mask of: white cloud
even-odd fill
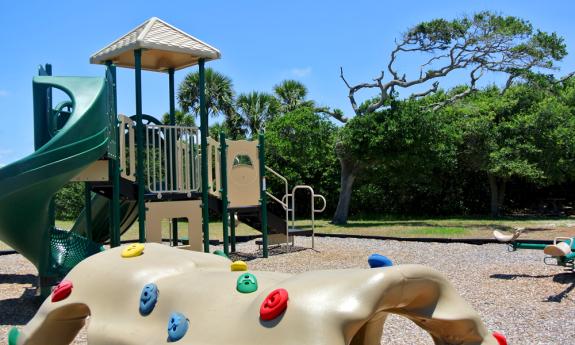
[[[311,74],[312,72],[312,68],[310,67],[307,67],[303,68],[292,68],[289,73],[298,78],[302,78],[307,76]]]
[[[0,97],[5,97],[9,95],[9,92],[5,90],[1,89],[0,90]]]

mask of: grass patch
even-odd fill
[[[421,228],[406,230],[405,233],[413,235],[442,236],[461,236],[465,235],[469,232],[467,229],[460,227],[428,227],[426,228]]]
[[[453,238],[493,238],[492,231],[496,229],[501,231],[510,231],[516,227],[523,227],[527,229],[521,237],[527,239],[552,239],[557,236],[570,237],[575,236],[575,217],[557,217],[553,218],[545,217],[508,217],[495,219],[483,217],[456,217],[417,218],[394,217],[383,215],[379,218],[350,220],[346,225],[340,226],[332,224],[326,219],[320,219],[315,221],[315,229],[316,233],[400,237],[430,237]],[[210,239],[223,239],[221,222],[211,222],[210,227]],[[236,235],[257,235],[261,233],[240,222],[236,230]],[[138,238],[138,226],[137,222],[122,236],[122,240],[133,240]],[[187,238],[187,223],[179,223],[178,233],[180,238]],[[165,239],[170,237],[170,225],[165,220],[162,224],[162,234]],[[63,229],[70,229],[73,225],[74,221],[56,221],[57,226]],[[308,220],[296,221],[296,228],[310,228],[312,223]],[[5,244],[0,241],[0,250],[6,250],[11,249]]]

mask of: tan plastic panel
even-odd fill
[[[75,182],[100,182],[109,180],[109,169],[107,160],[97,160],[92,163],[86,168],[71,180]]]
[[[307,272],[291,276],[274,272],[252,271],[257,279],[259,288],[256,292],[244,294],[236,291],[236,280],[243,272],[230,272],[230,260],[216,255],[180,250],[148,242],[141,257],[121,258],[122,247],[115,248],[85,259],[65,278],[73,282],[75,288],[67,299],[54,303],[47,299],[34,317],[22,330],[18,341],[18,345],[67,345],[89,315],[88,343],[92,345],[123,344],[166,344],[168,318],[172,312],[181,312],[189,321],[189,330],[177,343],[183,345],[199,344],[208,345],[232,344],[237,345],[271,344],[278,345],[310,344],[319,345],[379,345],[387,314],[394,313],[410,319],[430,334],[436,344],[497,345],[497,341],[488,331],[473,308],[461,298],[449,282],[439,273],[426,267],[417,265],[403,265],[386,268],[333,270]],[[278,288],[286,289],[289,295],[287,310],[271,321],[261,321],[259,315],[260,306],[270,292]],[[156,283],[159,290],[159,298],[153,311],[147,316],[140,315],[138,308],[142,288],[149,283]]]
[[[230,203],[229,208],[252,206],[258,206],[260,194],[259,189],[259,165],[257,141],[250,141],[241,140],[237,141],[228,141],[227,158],[228,170],[228,199]],[[245,155],[250,158],[252,165],[234,165],[234,159],[240,155]]]
[[[161,221],[164,219],[183,218],[187,218],[188,222],[188,233],[189,245],[185,248],[196,251],[203,251],[203,240],[201,210],[201,200],[188,200],[184,201],[146,202],[147,213],[146,211],[146,238],[147,242],[162,243],[162,230]]]

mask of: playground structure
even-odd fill
[[[221,57],[218,50],[154,17],[92,56],[91,63],[107,65],[105,78],[53,77],[50,64],[40,69],[40,76],[33,79],[35,138],[35,153],[0,170],[0,238],[35,264],[39,272],[41,293],[47,298],[34,318],[20,330],[13,328],[8,335],[8,345],[69,344],[90,318],[88,333],[90,344],[131,344],[175,342],[213,344],[238,343],[379,345],[385,320],[390,312],[407,317],[430,334],[436,344],[506,345],[503,335],[489,333],[477,314],[439,273],[418,265],[393,266],[391,260],[382,256],[369,257],[370,269],[332,270],[291,275],[269,272],[247,272],[247,264],[224,258],[235,245],[234,223],[236,218],[262,232],[262,254],[267,257],[269,244],[293,244],[294,235],[309,232],[314,247],[314,214],[325,209],[325,199],[309,186],[289,186],[285,178],[265,165],[265,140],[261,132],[257,141],[229,141],[221,133],[218,141],[207,137],[208,125],[205,97],[204,62]],[[199,68],[200,128],[175,125],[174,71],[197,64]],[[141,75],[142,69],[169,73],[170,124],[164,124],[142,112]],[[70,232],[55,228],[53,195],[69,181],[85,182],[85,208]],[[135,68],[136,115],[130,117],[117,114],[115,66]],[[209,251],[208,209],[222,214],[224,247],[217,255],[198,253]],[[296,191],[310,192],[312,230],[295,229]],[[177,250],[155,242],[162,242],[161,219],[172,219],[171,245],[191,250]],[[120,247],[120,236],[138,219],[139,242]],[[284,182],[284,196],[276,197],[266,190],[267,173]],[[177,219],[188,218],[188,245],[179,245]],[[53,107],[52,103],[52,89],[61,89],[70,99]],[[268,197],[284,210],[277,214],[268,211]],[[111,249],[104,251],[102,244],[109,240]],[[316,200],[321,200],[324,206],[315,210]]]
[[[375,345],[380,343],[386,319],[389,314],[397,314],[407,318],[429,333],[435,344],[488,345],[507,345],[502,334],[489,332],[472,307],[463,300],[441,274],[420,265],[405,265],[379,268],[318,271],[292,275],[271,272],[234,270],[230,260],[217,255],[173,249],[153,243],[134,245],[142,250],[133,255],[124,255],[128,247],[115,248],[88,258],[75,267],[42,306],[34,318],[20,330],[13,328],[9,335],[9,345],[70,344],[80,329],[89,321],[87,329],[89,344],[160,344],[168,342],[187,344],[260,344]]]
[[[545,264],[553,264],[551,260],[555,260],[555,265],[562,266],[569,268],[575,273],[575,237],[571,238],[567,237],[556,237],[551,244],[530,240],[529,242],[519,240],[519,238],[523,232],[524,229],[518,228],[511,234],[505,234],[496,230],[493,233],[494,237],[499,241],[508,245],[509,251],[515,251],[519,249],[527,249],[542,250],[547,255],[543,260]]]
[[[54,77],[51,64],[40,68],[39,75],[33,79],[35,153],[0,169],[0,239],[31,261],[38,269],[41,294],[47,297],[52,287],[77,264],[87,257],[103,250],[102,244],[109,242],[111,247],[119,247],[121,236],[137,219],[139,242],[162,242],[161,219],[171,219],[171,244],[182,248],[209,252],[209,209],[220,214],[223,221],[224,254],[235,250],[235,217],[262,232],[262,255],[267,258],[269,244],[293,243],[293,234],[313,234],[313,216],[325,208],[325,199],[308,186],[295,186],[289,194],[286,179],[265,166],[265,143],[263,133],[259,134],[257,141],[230,141],[221,133],[219,142],[208,137],[208,119],[205,101],[205,62],[221,58],[217,49],[156,18],[152,18],[92,55],[90,63],[106,65],[105,77]],[[175,71],[194,65],[199,67],[200,128],[177,125],[175,121]],[[141,70],[167,73],[169,78],[170,124],[164,124],[152,116],[142,113]],[[69,181],[85,182],[85,207],[71,231],[56,229],[53,195]],[[116,67],[133,68],[135,72],[136,114],[130,117],[118,114],[116,96]],[[312,230],[303,232],[295,228],[295,192],[302,187],[310,191],[312,203],[317,199],[323,200],[324,206],[319,210],[312,209]],[[268,170],[286,182],[286,194],[276,198],[267,191],[265,179]],[[178,218],[188,220],[188,239],[178,239]],[[63,91],[70,99],[53,106],[53,89]],[[268,196],[286,212],[278,216],[268,210]]]

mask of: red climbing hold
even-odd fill
[[[497,340],[499,345],[506,345],[508,344],[506,339],[504,335],[498,332],[493,332],[493,337]]]
[[[260,308],[260,316],[261,320],[266,321],[273,320],[286,310],[287,306],[288,298],[288,292],[284,289],[280,288],[273,291],[268,295],[262,304]]]
[[[72,282],[67,280],[63,280],[57,285],[52,294],[51,302],[57,302],[67,298],[71,293],[72,292],[73,284]]]

